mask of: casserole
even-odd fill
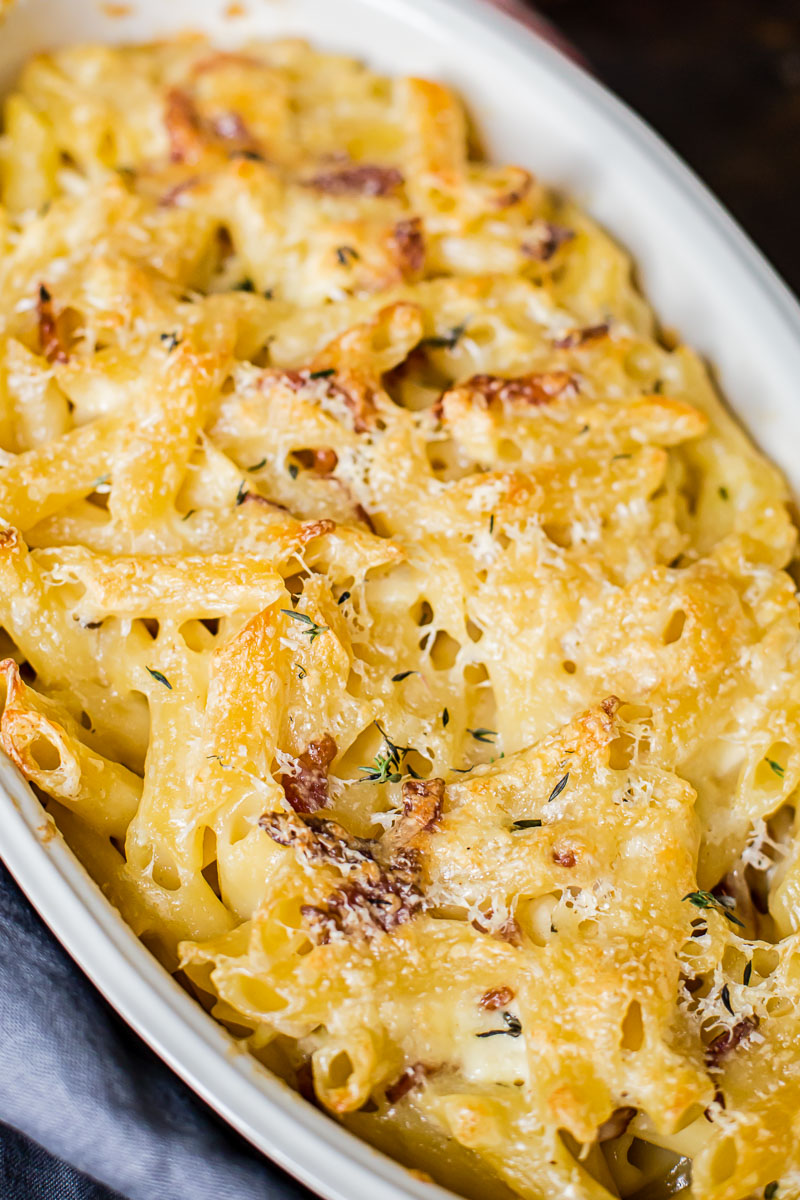
[[[691,272],[685,271],[675,284],[675,274],[664,275],[663,278],[658,275],[656,259],[651,259],[650,264],[654,274],[654,285],[649,287],[650,292],[658,297],[658,285],[660,281],[664,296],[661,306],[661,311],[667,313],[670,318],[674,312],[682,326],[687,329],[691,327],[693,336],[700,323],[692,312],[687,310],[682,316],[676,310],[674,303],[670,305],[667,301],[667,294],[674,283],[675,291],[684,296],[691,293],[693,300],[704,295],[704,289],[692,279]],[[581,155],[577,154],[574,163],[570,157],[575,151],[575,139],[570,140],[565,129],[563,135],[563,142],[553,142],[553,156],[552,169],[546,168],[547,172],[551,178],[564,181],[575,192],[578,185],[577,172],[578,162],[583,162]],[[757,372],[760,387],[759,398],[764,404],[762,412],[764,421],[763,434],[763,440],[770,450],[769,442],[770,436],[776,436],[771,423],[776,417],[778,409],[770,404],[769,380],[774,374],[775,358],[768,360],[769,356],[763,353],[758,359],[758,369],[753,366],[753,380]],[[499,116],[496,103],[491,109],[487,108],[482,113],[481,95],[476,95],[478,117],[485,119],[485,124],[491,129],[493,119]],[[741,335],[741,331],[737,325],[734,331],[733,317],[723,340],[727,344],[735,341],[736,349],[740,350],[745,339]],[[649,229],[650,240],[660,238],[660,246],[668,245],[668,237],[664,229]],[[613,143],[612,131],[609,130],[603,146],[603,153],[613,158],[615,147]],[[603,190],[603,182],[599,175],[595,183],[597,203],[602,204],[603,197],[607,197],[608,192]],[[707,258],[703,268],[714,276],[714,269],[721,266],[721,262],[710,262]],[[426,73],[442,74],[443,70],[438,61],[432,66],[425,66]],[[552,80],[548,80],[548,87],[547,91],[549,96],[558,96],[559,88]],[[634,197],[630,196],[627,200],[626,213],[636,211],[636,207],[633,203]],[[529,158],[522,148],[517,148],[515,156],[528,162]],[[717,298],[705,287],[705,298],[711,300],[716,306]],[[752,300],[752,311],[757,311],[758,305],[756,295],[751,295],[748,299]],[[730,274],[735,264],[730,264],[727,279],[728,287],[735,281]],[[724,362],[728,355],[722,355],[722,340],[720,346],[720,353],[715,355],[716,360]],[[547,160],[547,155],[536,155],[537,164]],[[648,175],[643,162],[638,178]],[[775,336],[780,335],[784,328],[776,323]],[[744,368],[739,366],[739,379],[746,378]],[[476,70],[476,78],[486,78],[485,73]],[[431,43],[426,45],[426,54],[431,53]],[[315,27],[314,32],[319,37],[320,29]],[[776,305],[778,298],[778,293],[773,297]],[[714,307],[715,314],[720,312],[720,308]],[[676,201],[675,211],[679,211],[679,205]],[[594,195],[593,188],[590,184],[589,191]],[[539,109],[541,113],[542,106],[540,97]],[[14,864],[13,854],[10,855],[12,864]],[[634,234],[637,227],[631,226]],[[674,257],[673,262],[679,262],[678,258]],[[293,16],[300,11],[294,9]],[[714,249],[714,240],[710,239],[711,243]],[[418,59],[413,62],[416,68]],[[769,285],[774,290],[774,283]],[[560,155],[567,155],[563,158],[559,158]],[[74,29],[70,34],[74,37]],[[710,345],[708,349],[715,350]],[[630,243],[631,237],[626,239]],[[762,302],[766,302],[763,295]],[[394,39],[391,44],[396,44]],[[618,159],[615,164],[620,164]],[[780,458],[780,454],[774,456]],[[149,673],[155,674],[154,670]],[[501,150],[505,149],[500,145]],[[467,91],[469,96],[469,87]]]

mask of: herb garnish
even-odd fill
[[[267,457],[263,457],[259,462],[247,468],[248,472],[254,472],[259,470],[265,466],[267,461]]]
[[[293,664],[297,669],[297,677],[299,681],[306,677],[307,672],[303,666],[298,663]]]
[[[729,986],[726,982],[723,986],[720,992],[720,997],[726,1009],[731,1015],[735,1015],[733,1007],[731,1003]]]
[[[168,354],[172,352],[180,343],[181,339],[175,331],[160,334],[160,341],[164,344]]]
[[[542,826],[542,820],[537,818],[530,819],[523,819],[512,821],[512,830],[524,830],[532,828],[538,828]]]
[[[493,512],[490,516],[489,526],[489,530],[490,534],[493,533],[495,521],[495,516]]]
[[[497,732],[483,727],[475,729],[468,728],[467,731],[476,741],[487,743],[491,743],[497,735]]]
[[[299,469],[298,465],[294,463],[290,463],[288,467],[288,471],[292,479],[297,479],[299,473]]]
[[[232,290],[251,293],[255,291],[255,287],[253,281],[249,278],[245,278],[234,285]]]
[[[328,378],[335,374],[335,369],[333,368],[318,370],[310,372],[309,377],[310,380],[314,380]]]
[[[735,904],[733,899],[726,896],[718,897],[707,891],[699,890],[686,895],[682,899],[690,902],[696,907],[703,909],[714,909],[722,915],[733,924],[744,928],[744,923],[731,911]]]
[[[753,966],[752,961],[748,961],[744,969],[743,976],[743,983],[745,986],[749,985],[752,974]]]
[[[561,793],[567,785],[569,778],[569,772],[567,772],[557,783],[548,797],[548,803],[556,799]]]
[[[160,671],[147,666],[146,669],[151,676],[158,682],[165,686],[168,690],[173,690],[172,685],[164,674]]]
[[[720,486],[718,489],[718,493],[721,499],[727,501],[729,498],[729,493],[728,489],[724,486]]]
[[[193,508],[188,510],[185,515],[181,518],[182,522],[187,521],[197,510]]]
[[[420,341],[419,345],[451,350],[454,349],[465,332],[468,324],[469,317],[460,324],[451,328],[445,335],[435,335],[424,338]]]
[[[266,162],[264,156],[256,151],[248,148],[236,148],[230,154],[229,158],[241,158],[257,162]]]
[[[453,767],[451,768],[454,772],[459,773],[470,773],[474,768],[476,764],[474,764],[467,768],[457,768]]]
[[[400,672],[392,676],[391,679],[392,682],[400,682],[404,680],[410,676],[419,673],[414,670],[405,670],[407,671]]]
[[[447,707],[444,707],[442,714],[442,725],[446,728],[449,723],[450,717],[449,712]]]
[[[373,766],[369,767],[360,766],[358,770],[364,773],[365,778],[359,782],[375,782],[381,784],[387,782],[396,783],[402,781],[403,775],[400,769],[403,765],[405,758],[412,748],[399,746],[393,743],[381,726],[375,720],[374,724],[381,734],[383,741],[381,749],[375,757]],[[420,778],[407,765],[404,770],[415,778]]]
[[[235,503],[237,507],[243,504],[249,493],[246,482],[242,479],[236,496]]]
[[[496,1029],[483,1032],[476,1035],[479,1038],[486,1038],[498,1035],[507,1035],[515,1038],[520,1036],[522,1032],[522,1024],[518,1017],[508,1012],[502,1012],[502,1018],[506,1026],[504,1029]]]
[[[351,261],[359,260],[360,255],[352,246],[343,245],[336,248],[336,257],[339,264],[344,267],[349,265]]]
[[[763,1195],[765,1200],[773,1200],[777,1193],[779,1185],[779,1181],[773,1181],[766,1185]]]
[[[772,771],[778,778],[783,779],[785,775],[785,768],[772,759],[765,758],[765,760]]]
[[[340,605],[344,604],[350,598],[351,594],[349,591],[346,590],[342,592],[337,601],[337,604]]]
[[[328,631],[329,627],[315,623],[311,617],[304,613],[298,612],[292,609],[280,609],[281,613],[307,626],[299,632],[309,635],[310,645],[322,633]]]

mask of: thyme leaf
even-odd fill
[[[299,473],[299,469],[298,465],[294,463],[290,463],[288,467],[288,471],[292,479],[297,479]]]
[[[699,890],[687,894],[682,899],[691,903],[699,909],[713,909],[725,917],[728,921],[737,926],[744,927],[744,923],[731,911],[735,903],[730,897],[718,897],[707,891]]]
[[[569,778],[569,772],[567,772],[557,783],[548,797],[548,803],[556,799],[561,793],[567,785]]]
[[[164,674],[159,670],[146,666],[146,669],[153,679],[160,683],[169,690],[173,690],[172,685]]]
[[[451,350],[455,348],[458,343],[465,332],[470,318],[468,318],[458,325],[453,327],[443,335],[435,335],[421,339],[420,345]]]
[[[766,757],[765,760],[772,771],[778,778],[783,779],[785,775],[785,768],[775,761]]]
[[[392,682],[399,682],[404,680],[410,676],[419,673],[414,670],[405,670],[407,671],[400,672],[392,676],[391,679]]]
[[[242,480],[238,489],[235,501],[237,507],[243,504],[248,494],[249,494],[246,482]]]
[[[341,594],[337,600],[337,604],[340,605],[344,604],[350,597],[351,595],[350,591],[345,590]]]
[[[310,380],[314,380],[328,378],[335,374],[335,369],[333,368],[318,370],[310,372],[309,377]]]
[[[344,245],[336,248],[336,257],[339,264],[344,267],[350,265],[351,262],[359,259],[360,255],[352,246]]]
[[[486,1038],[499,1035],[503,1035],[510,1036],[515,1038],[520,1036],[522,1032],[522,1024],[518,1017],[508,1012],[502,1012],[502,1018],[506,1027],[502,1029],[496,1029],[483,1032],[476,1035],[479,1038]]]
[[[248,472],[254,472],[259,470],[265,466],[267,461],[267,457],[263,457],[259,462],[247,468]]]
[[[772,1200],[776,1197],[779,1185],[779,1181],[775,1180],[766,1185],[763,1192],[764,1200]]]
[[[444,707],[442,714],[442,725],[446,728],[449,723],[450,717],[448,707]]]
[[[720,992],[720,997],[724,1006],[731,1015],[735,1015],[734,1012],[730,997],[729,985],[725,983]]]
[[[744,969],[743,976],[743,983],[745,986],[749,985],[752,974],[753,966],[752,961],[748,961]]]
[[[176,331],[161,333],[160,336],[160,340],[165,347],[168,354],[172,352],[180,343],[181,340]]]
[[[487,743],[491,743],[497,735],[497,732],[483,727],[475,729],[468,728],[467,731],[476,741]]]
[[[520,819],[512,822],[512,830],[524,830],[532,828],[538,828],[542,826],[542,822],[541,819],[535,818],[529,819]]]

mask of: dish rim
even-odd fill
[[[408,1171],[313,1108],[234,1043],[227,1033],[186,994],[131,931],[63,841],[26,782],[10,761],[0,754],[0,818],[3,830],[0,852],[11,874],[68,953],[125,1021],[196,1092],[230,1124],[287,1172],[328,1200],[395,1200],[452,1195],[440,1187],[416,1180]],[[679,157],[622,101],[533,30],[479,0],[359,0],[363,6],[440,35],[443,28],[456,46],[480,39],[498,59],[535,67],[533,87],[541,80],[582,107],[590,123],[599,126],[606,137],[605,153],[624,142],[638,159],[648,177],[663,188],[673,214],[704,234],[703,254],[710,264],[721,264],[732,283],[742,284],[756,316],[786,373],[800,379],[800,306],[780,277],[730,215]]]

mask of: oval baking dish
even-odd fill
[[[236,44],[250,37],[303,36],[321,47],[357,56],[382,71],[439,78],[462,94],[491,160],[517,162],[575,198],[634,256],[642,290],[661,319],[709,358],[730,405],[792,483],[798,474],[793,448],[800,430],[800,408],[792,398],[800,372],[800,309],[773,271],[704,188],[638,119],[586,74],[535,35],[477,0],[278,0],[239,6],[178,0],[168,6],[140,0],[124,5],[99,5],[90,0],[29,0],[11,7],[0,36],[0,87],[8,88],[22,62],[35,51],[72,41],[145,41],[192,26],[222,44]],[[31,901],[71,955],[121,1015],[192,1088],[267,1155],[329,1200],[390,1200],[404,1196],[430,1196],[432,1188],[322,1116],[247,1055],[236,1053],[232,1040],[177,985],[135,937],[58,836],[27,784],[4,757],[0,757],[0,807],[3,829],[0,853]]]

